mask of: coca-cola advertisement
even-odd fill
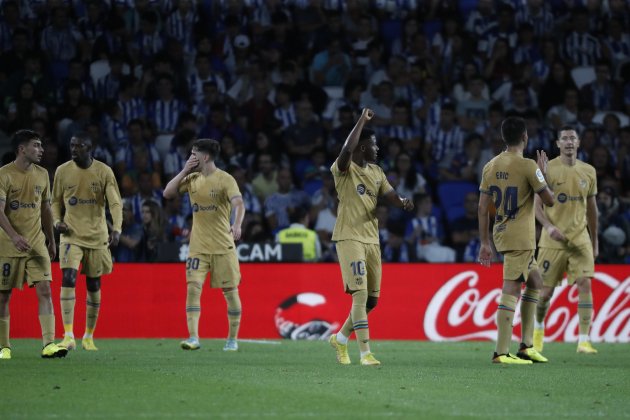
[[[496,338],[495,313],[502,286],[502,266],[498,264],[488,268],[470,264],[384,264],[380,301],[369,317],[371,339],[394,339],[439,341],[492,340]],[[351,306],[351,297],[344,292],[339,265],[333,264],[301,264],[252,263],[241,265],[242,279],[240,290],[243,311],[240,334],[241,338],[264,339],[324,339],[337,330],[347,317]],[[116,264],[114,273],[102,279],[102,303],[96,334],[100,338],[186,337],[187,333],[185,308],[186,292],[185,268],[183,264]],[[630,342],[630,267],[625,265],[599,265],[592,283],[594,302],[594,315],[591,336],[593,342]],[[578,328],[577,305],[577,290],[564,284],[556,289],[546,321],[546,340],[577,341]],[[40,333],[35,292],[26,288],[13,294],[11,305],[11,337],[38,337]],[[207,285],[203,288],[200,333],[202,338],[224,338],[227,333],[226,305],[220,290],[210,289]],[[85,281],[77,281],[77,298],[75,320],[75,333],[82,333],[85,319]],[[60,269],[54,265],[52,286],[57,318],[57,333],[63,331],[59,309]],[[519,334],[520,315],[517,308],[514,333]]]

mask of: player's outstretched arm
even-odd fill
[[[344,171],[348,169],[352,156],[352,154],[359,141],[361,132],[366,122],[370,120],[374,117],[374,111],[368,108],[364,108],[361,115],[352,129],[343,145],[337,160],[337,165],[340,171]]]
[[[536,219],[549,234],[551,238],[557,241],[564,241],[567,239],[563,234],[547,217],[544,211],[543,203],[541,197],[538,195],[534,195],[534,203],[535,215]]]
[[[492,197],[491,195],[482,192],[479,197],[478,214],[478,218],[480,241],[480,247],[478,261],[484,266],[489,267],[493,257],[493,253],[489,237],[489,208]]]
[[[598,211],[595,194],[589,197],[587,199],[586,217],[587,225],[591,239],[593,250],[594,258],[597,258],[599,253],[598,238]]]
[[[192,172],[198,167],[199,163],[198,159],[193,155],[191,155],[185,164],[183,169],[167,184],[163,192],[163,197],[167,199],[171,199],[175,198],[178,194],[179,186],[181,182],[186,176]]]
[[[408,198],[398,195],[394,189],[393,189],[388,193],[384,195],[388,203],[394,207],[401,208],[406,211],[411,211],[414,209],[414,205],[412,201]]]

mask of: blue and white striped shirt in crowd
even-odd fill
[[[541,55],[539,50],[536,46],[532,45],[524,46],[526,45],[518,45],[514,51],[513,55],[513,59],[514,63],[518,64],[525,63],[534,63],[539,59]]]
[[[412,105],[413,125],[426,135],[437,127],[440,121],[441,105],[445,102],[445,98],[441,97],[430,105],[424,121],[420,121],[416,114],[418,109],[422,108],[425,104],[425,100],[423,96],[421,96],[415,100]]]
[[[82,36],[91,43],[94,43],[95,40],[105,32],[104,25],[100,22],[94,22],[90,21],[87,17],[82,17],[78,22],[78,29]]]
[[[114,162],[111,153],[103,146],[99,144],[99,145],[95,146],[92,152],[92,157],[93,155],[94,159],[98,160],[106,164],[111,167],[112,167]]]
[[[528,130],[528,139],[527,148],[525,149],[525,153],[531,156],[534,156],[537,150],[544,150],[551,153],[553,140],[553,133],[547,130],[540,128],[536,133],[530,134]]]
[[[160,33],[157,31],[150,35],[148,35],[141,31],[139,31],[134,37],[132,46],[139,53],[142,60],[145,61],[150,59],[164,48],[164,40]]]
[[[427,141],[431,146],[431,155],[434,162],[441,163],[446,157],[451,158],[457,154],[463,152],[464,147],[464,133],[458,125],[454,125],[450,130],[446,131],[439,126],[432,129],[427,136]]]
[[[613,86],[609,84],[602,86],[596,83],[591,83],[588,87],[592,95],[593,105],[596,110],[604,111],[605,110],[611,110],[613,107],[612,99],[614,94],[613,90]]]
[[[127,101],[123,101],[119,99],[118,106],[121,110],[122,114],[122,122],[125,127],[131,120],[136,119],[144,119],[146,116],[146,109],[145,104],[143,99],[139,98],[133,98]]]
[[[278,107],[275,109],[273,114],[276,120],[278,120],[281,124],[283,129],[285,129],[297,122],[296,114],[295,111],[295,107],[293,103],[291,103],[288,108],[284,108]]]
[[[382,127],[379,131],[379,134],[389,139],[397,138],[403,141],[403,142],[415,139],[421,137],[419,131],[410,126],[406,125],[390,125]]]
[[[614,62],[618,62],[630,58],[630,35],[626,33],[621,34],[621,39],[616,40],[610,37],[605,38],[603,41],[606,46],[610,52],[612,58]]]
[[[494,13],[492,13],[486,17],[484,16],[476,10],[473,10],[470,14],[467,21],[465,25],[465,30],[471,33],[480,37],[485,33],[492,27],[496,25],[496,17]]]
[[[186,107],[184,103],[177,99],[172,99],[169,101],[157,100],[149,104],[147,115],[149,121],[153,122],[159,134],[168,133],[173,133],[176,128],[180,114],[186,111]]]
[[[105,138],[106,144],[108,149],[113,150],[117,150],[118,148],[123,147],[128,143],[128,139],[127,134],[125,127],[118,121],[106,115],[103,119],[103,131],[105,134]]]
[[[483,53],[487,55],[487,57],[491,57],[495,45],[497,40],[501,38],[507,40],[508,45],[512,49],[516,48],[518,37],[517,33],[515,31],[503,32],[499,32],[498,27],[493,27],[484,33],[478,43],[478,52]]]
[[[204,98],[203,87],[204,83],[211,82],[215,83],[220,94],[225,94],[226,89],[225,82],[221,76],[211,73],[207,78],[203,79],[198,76],[197,72],[194,72],[188,76],[187,81],[190,97],[193,102],[197,104],[203,102]]]
[[[419,228],[421,229],[421,234],[418,239],[419,243],[428,238],[436,238],[439,240],[443,239],[444,235],[444,231],[441,220],[434,214],[427,216],[415,217],[408,222],[405,231],[405,238],[409,240],[414,231]]]
[[[535,37],[539,39],[551,34],[553,32],[555,24],[555,20],[553,15],[546,4],[543,4],[540,11],[535,15],[534,15],[525,1],[517,9],[515,15],[515,20],[518,26],[524,23],[528,23],[532,25]]]
[[[601,51],[598,39],[587,33],[580,34],[574,31],[566,37],[563,43],[563,53],[565,58],[571,61],[574,65],[581,66],[593,66],[601,56]]]
[[[65,61],[69,61],[76,56],[78,49],[78,42],[82,39],[82,35],[75,29],[71,27],[68,27],[62,30],[57,30],[51,24],[42,31],[41,38],[41,47],[42,51],[46,52],[49,57],[54,60]]]
[[[188,11],[186,15],[182,16],[179,10],[175,10],[167,19],[165,26],[166,32],[169,36],[181,42],[186,53],[191,53],[194,49],[193,30],[198,18],[192,10]]]
[[[124,147],[120,147],[116,149],[115,161],[116,165],[124,161],[126,170],[136,169],[141,171],[148,170],[152,171],[155,164],[161,162],[159,154],[154,145],[150,144],[145,144],[146,147],[144,151],[147,157],[147,168],[136,168],[134,162],[134,156],[138,151],[131,144],[128,144]],[[142,149],[138,150],[142,153]]]
[[[104,76],[98,80],[97,85],[97,95],[98,99],[103,100],[108,100],[115,99],[118,95],[119,90],[121,81],[119,77],[114,75],[110,73]]]
[[[246,212],[246,214],[251,214],[262,215],[262,207],[260,201],[253,191],[253,187],[249,184],[245,184],[241,190],[242,197]]]
[[[404,19],[408,16],[413,12],[417,10],[418,6],[418,0],[375,0],[374,3],[375,8],[381,11],[387,12],[388,18],[393,19]]]

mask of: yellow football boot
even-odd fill
[[[377,366],[381,364],[374,356],[373,353],[369,353],[362,357],[361,356],[360,364],[364,366]]]
[[[349,357],[347,344],[341,344],[337,341],[336,334],[330,335],[329,341],[330,345],[335,349],[337,359],[340,364],[347,365],[351,364],[351,361]]]
[[[82,346],[83,349],[89,351],[98,351],[98,349],[95,345],[93,339],[94,338],[83,338],[81,342]]]
[[[68,349],[60,346],[52,342],[46,345],[42,350],[41,355],[42,358],[62,358],[66,356],[68,352]]]
[[[577,347],[576,353],[590,354],[597,354],[598,352],[599,351],[594,348],[593,348],[590,342],[580,342]]]

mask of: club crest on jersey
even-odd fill
[[[215,199],[218,198],[219,193],[217,192],[213,189],[211,191],[210,189],[209,195],[210,197]]]
[[[587,186],[587,181],[583,179],[580,179],[579,184],[580,188],[586,188]]]
[[[358,184],[356,188],[359,195],[364,195],[367,189],[365,185],[363,184]]]
[[[92,182],[91,185],[91,189],[94,193],[98,193],[100,189],[100,186],[98,182]]]
[[[35,195],[41,195],[44,187],[37,185],[34,186],[34,191]]]

